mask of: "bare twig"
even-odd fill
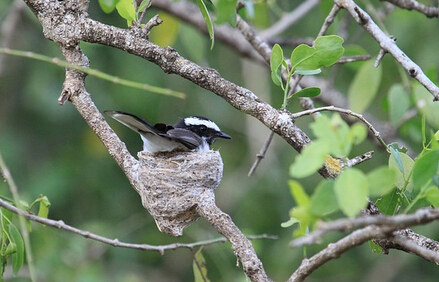
[[[159,25],[163,22],[159,17],[159,15],[156,15],[150,19],[146,24],[144,28],[144,29],[146,32],[148,34],[152,28]]]
[[[344,165],[348,167],[352,167],[357,165],[372,158],[374,151],[370,151],[365,153],[348,160],[344,162]]]
[[[317,36],[317,37],[322,36],[324,35],[330,26],[333,22],[340,9],[339,6],[335,5],[334,4],[330,12],[326,18]]]
[[[374,128],[372,124],[368,121],[360,114],[354,112],[350,110],[340,108],[332,106],[328,106],[326,107],[322,107],[304,111],[292,114],[293,118],[298,118],[303,116],[312,114],[316,112],[325,111],[333,111],[343,113],[354,117],[358,119],[368,126],[367,127],[371,130],[371,131],[380,143],[387,149],[387,145],[380,135],[380,133]]]
[[[283,15],[281,19],[270,27],[260,32],[260,36],[265,39],[275,36],[283,32],[289,27],[295,23],[309,12],[313,8],[321,1],[319,0],[306,0],[295,9],[291,12]]]
[[[18,25],[22,10],[26,7],[23,1],[19,0],[15,0],[12,4],[10,9],[7,13],[0,26],[0,34],[1,42],[0,47],[7,48],[11,47],[11,42],[14,37],[14,31]],[[0,54],[0,77],[4,69],[4,62],[5,56]]]
[[[421,3],[415,0],[382,0],[380,1],[385,1],[393,4],[401,8],[409,10],[415,10],[421,13],[430,18],[435,17],[439,17],[439,9],[438,7],[428,6]]]
[[[366,61],[371,59],[371,56],[369,55],[355,55],[353,56],[342,57],[335,63],[338,64],[342,64],[354,62],[361,61]]]
[[[402,229],[411,226],[428,223],[435,220],[439,219],[439,209],[424,208],[418,210],[412,214],[407,214],[392,216],[386,216],[381,214],[377,215],[371,215],[358,217],[354,219],[341,219],[330,222],[320,222],[317,226],[317,230],[303,237],[293,240],[289,245],[293,247],[296,247],[318,243],[321,239],[322,236],[329,232],[336,231],[346,231],[357,228],[360,228],[371,225],[391,227],[395,230]]]
[[[22,235],[26,251],[25,252],[30,277],[32,281],[37,281],[37,277],[35,273],[32,251],[28,229],[27,229],[25,220],[21,216],[19,219],[21,235]],[[9,186],[10,191],[17,206],[20,207],[22,206],[20,200],[19,194],[18,193],[18,189],[12,176],[0,152],[0,167],[1,173],[6,180]]]
[[[262,160],[265,156],[268,149],[271,143],[274,136],[274,132],[272,131],[271,131],[265,141],[259,152],[256,156],[256,158],[253,164],[248,173],[248,176],[252,176]]]
[[[406,236],[396,235],[389,239],[393,240],[392,241],[402,247],[404,250],[412,253],[427,260],[435,263],[439,266],[439,255],[438,251],[433,251],[417,244],[417,243],[414,242],[409,240],[408,241]]]
[[[58,229],[61,229],[84,237],[93,240],[116,247],[127,248],[148,251],[156,251],[163,255],[165,251],[174,250],[181,248],[194,249],[198,247],[227,242],[227,239],[223,237],[191,243],[176,243],[164,245],[137,244],[121,242],[117,239],[112,239],[83,230],[74,227],[66,224],[61,220],[54,220],[40,217],[26,212],[15,207],[2,199],[0,199],[0,206],[28,220]],[[277,236],[263,234],[261,235],[250,235],[246,237],[251,240],[260,239],[277,239]]]
[[[423,72],[421,68],[410,59],[396,44],[392,37],[385,34],[373,21],[371,17],[351,0],[334,0],[334,3],[347,10],[356,21],[376,40],[382,49],[392,55],[408,73],[412,77],[419,81],[432,95],[434,97],[434,101],[439,101],[439,87],[432,82]]]
[[[377,68],[381,62],[387,52],[383,49],[380,49],[380,50],[374,63],[374,67]]]

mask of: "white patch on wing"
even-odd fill
[[[213,121],[200,119],[196,117],[188,117],[184,119],[184,121],[187,126],[192,125],[204,125],[209,128],[213,129],[219,132],[221,131],[220,129]]]

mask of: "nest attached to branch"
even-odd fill
[[[154,218],[159,230],[173,236],[181,236],[184,228],[200,217],[196,210],[197,204],[210,202],[214,205],[215,201],[214,191],[218,186],[221,180],[223,171],[223,164],[219,152],[215,151],[209,151],[205,152],[177,152],[153,154],[144,152],[139,152],[138,191],[141,197],[143,205]]]

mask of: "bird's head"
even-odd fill
[[[231,139],[231,136],[221,131],[219,127],[212,121],[204,117],[198,116],[191,116],[184,118],[180,119],[178,123],[173,127],[177,128],[181,128],[189,130],[195,133],[206,141],[210,145],[218,138]]]

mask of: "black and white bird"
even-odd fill
[[[191,116],[182,118],[173,126],[160,123],[153,125],[138,117],[128,113],[117,111],[104,111],[104,113],[131,129],[139,133],[143,141],[143,151],[152,153],[163,152],[168,152],[176,150],[183,151],[191,151],[204,152],[210,150],[210,145],[218,138],[231,139],[231,136],[221,131],[219,127],[212,121],[204,117],[198,116]]]

